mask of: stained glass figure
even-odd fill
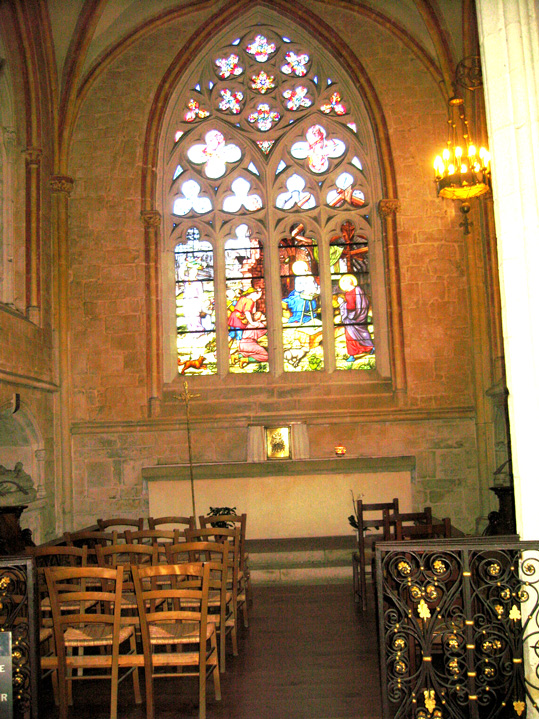
[[[226,144],[223,134],[217,130],[212,130],[205,134],[206,144],[197,144],[192,146],[187,153],[189,159],[196,164],[205,164],[204,171],[207,177],[212,178],[218,178],[223,176],[226,171],[226,163],[234,163],[241,159],[241,151],[239,147],[233,144]]]
[[[208,197],[200,196],[201,188],[199,184],[193,180],[188,180],[181,185],[181,195],[174,200],[173,207],[173,215],[185,216],[192,210],[198,214],[202,214],[208,212],[212,209],[212,205],[211,201]]]
[[[228,239],[225,244],[225,259],[227,320],[229,336],[229,371],[233,373],[248,373],[267,372],[269,368],[268,361],[267,338],[266,303],[262,245],[258,239],[254,238],[246,224],[240,224],[236,230],[236,237]]]
[[[287,210],[296,207],[303,209],[310,209],[316,206],[316,199],[312,193],[305,191],[306,181],[299,175],[295,173],[287,179],[286,184],[287,192],[280,193],[276,199],[276,206],[281,209]]]
[[[249,194],[251,184],[241,176],[232,182],[231,187],[233,194],[225,198],[223,202],[223,211],[232,213],[240,211],[243,207],[249,211],[256,211],[262,207],[262,200],[258,194]]]
[[[199,102],[191,98],[188,102],[188,109],[183,117],[186,122],[192,122],[198,119],[203,119],[209,116],[210,112],[201,108]]]
[[[341,140],[335,139],[328,140],[326,130],[320,125],[313,125],[306,131],[306,141],[301,141],[293,144],[290,151],[293,157],[300,159],[308,158],[308,167],[312,172],[319,173],[325,172],[329,166],[328,158],[336,158],[344,154],[346,148],[345,144]]]
[[[269,105],[265,103],[260,103],[256,109],[256,112],[252,113],[248,116],[248,121],[252,124],[256,123],[259,130],[264,131],[268,131],[273,125],[279,121],[280,115],[277,111],[271,110]]]
[[[221,69],[217,72],[221,79],[227,79],[230,77],[242,75],[243,69],[239,64],[239,57],[233,53],[227,58],[220,58],[215,60],[215,64]]]
[[[336,92],[331,95],[329,104],[323,104],[320,109],[324,114],[329,114],[333,111],[337,115],[342,115],[346,114],[347,110],[344,104],[342,104],[341,99],[340,93]]]
[[[332,207],[341,207],[346,203],[354,207],[362,207],[365,203],[365,197],[363,192],[358,189],[353,189],[354,179],[350,173],[344,172],[339,175],[335,182],[337,189],[330,190],[327,195],[327,204]]]
[[[320,293],[320,282],[318,270],[318,249],[316,241],[304,235],[304,225],[298,224],[292,228],[291,237],[279,243],[282,308],[283,346],[284,369],[289,372],[304,371],[314,371],[323,369],[322,324]]]
[[[276,49],[276,44],[268,42],[267,38],[262,35],[257,35],[254,41],[246,46],[246,50],[249,54],[253,55],[257,62],[267,62],[269,55],[274,53]]]
[[[283,92],[283,97],[287,100],[286,107],[290,110],[295,111],[302,108],[306,108],[312,105],[312,101],[307,96],[307,88],[303,86],[299,86],[293,89],[288,89]]]
[[[251,79],[252,80],[251,85],[254,90],[258,90],[262,94],[264,94],[275,87],[274,76],[269,76],[265,71],[261,71],[258,75],[253,75]]]
[[[265,155],[269,154],[270,151],[273,146],[275,141],[256,141],[256,144]]]
[[[217,371],[214,294],[213,249],[210,243],[200,239],[200,233],[195,226],[188,230],[186,243],[176,245],[175,252],[176,301],[178,365],[178,370],[181,374],[210,375]]]
[[[355,235],[355,229],[351,222],[345,222],[341,228],[342,234],[330,243],[330,257],[334,316],[335,356],[337,369],[375,369],[374,333],[370,300],[370,280],[368,264],[368,247],[366,239]]]
[[[287,62],[281,66],[281,71],[287,75],[293,74],[299,77],[304,77],[307,73],[307,65],[309,61],[309,56],[304,53],[297,55],[294,52],[290,51],[284,56]]]
[[[232,91],[228,89],[220,90],[220,93],[223,99],[219,102],[219,109],[224,112],[229,111],[233,114],[239,114],[241,110],[241,102],[244,98],[242,91]]]

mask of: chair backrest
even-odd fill
[[[149,530],[162,529],[171,530],[178,529],[182,533],[186,528],[194,529],[196,525],[194,516],[188,516],[170,515],[172,516],[150,517],[148,519]]]
[[[168,564],[176,564],[211,561],[216,562],[221,562],[228,566],[228,556],[230,548],[230,544],[226,542],[192,541],[186,541],[175,544],[169,544],[165,545],[165,550]]]
[[[145,661],[146,666],[152,666],[152,653],[150,637],[150,626],[157,627],[152,632],[153,643],[158,643],[159,624],[170,626],[186,622],[200,624],[200,635],[201,657],[207,655],[201,644],[206,645],[206,635],[208,600],[212,562],[146,566],[133,566],[132,570],[139,614]],[[166,631],[164,631],[162,644],[166,644]]]
[[[114,517],[116,518],[102,519],[97,519],[98,528],[102,531],[110,530],[110,528],[114,528],[119,534],[124,533],[126,529],[130,528],[136,530],[142,530],[144,526],[144,518],[137,518],[137,519],[121,517]]]
[[[42,602],[49,596],[45,574],[45,567],[82,567],[87,565],[87,558],[88,548],[85,546],[81,547],[48,545],[41,545],[43,546],[29,547],[25,551],[34,557],[37,570],[37,583],[40,605],[40,618],[42,626],[46,622],[50,623],[50,603],[46,608]]]
[[[177,543],[180,539],[180,533],[178,529],[172,530],[157,529],[153,530],[148,529],[133,532],[128,529],[125,533],[125,538],[127,543],[134,544],[158,545],[168,543]]]
[[[86,546],[90,549],[94,549],[98,544],[104,546],[118,543],[118,533],[115,531],[110,532],[100,531],[80,530],[82,531],[68,532],[64,533],[64,540],[68,546],[77,546],[79,547]]]
[[[390,515],[390,520],[395,528],[395,539],[400,541],[403,537],[410,536],[403,532],[404,527],[423,526],[432,524],[432,507],[424,507],[422,512],[397,512],[394,514]],[[428,536],[428,531],[426,530],[422,535],[420,530],[412,530],[412,534],[415,534],[415,537]],[[400,527],[398,531],[396,529]]]
[[[75,638],[83,625],[104,625],[110,631],[113,656],[113,661],[117,661],[119,646],[120,616],[123,576],[123,566],[114,569],[98,567],[45,567],[45,574],[51,603],[56,649],[60,661],[65,661],[66,650],[65,645],[66,637],[65,632],[71,628]],[[79,612],[73,612],[73,604],[79,604]],[[100,582],[99,591],[95,587],[95,582]],[[86,588],[87,584],[92,583],[92,590]],[[96,612],[96,607],[102,608],[101,612]],[[91,607],[91,611],[86,610]]]
[[[220,528],[213,527],[204,529],[186,530],[186,542],[209,542],[222,543],[226,542],[229,544],[228,565],[228,581],[232,580],[233,592],[237,594],[239,586],[240,552],[241,538],[240,529]]]
[[[399,515],[396,524],[396,538],[398,541],[420,539],[448,538],[452,537],[452,532],[451,519],[447,517],[439,521],[424,522],[416,524],[403,524]]]
[[[236,529],[240,529],[240,568],[245,570],[246,544],[245,546],[246,536],[246,530],[247,514],[243,513],[239,515],[235,514],[213,515],[199,516],[200,529],[206,529],[213,528],[218,530],[223,528]]]
[[[125,544],[122,543],[114,545],[106,546],[98,546],[97,551],[98,565],[104,567],[116,567],[120,565],[147,564],[152,564],[156,563],[157,549],[154,545],[135,544],[127,543]]]

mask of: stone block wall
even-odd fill
[[[308,424],[312,457],[331,457],[335,443],[346,443],[350,456],[415,456],[414,501],[418,508],[431,503],[437,516],[450,515],[459,528],[472,531],[477,517],[489,509],[480,505],[472,371],[471,321],[469,315],[464,240],[452,205],[436,198],[430,161],[446,128],[445,106],[436,82],[410,50],[392,34],[353,12],[318,3],[315,10],[337,31],[363,64],[380,100],[387,123],[401,208],[396,220],[402,305],[394,310],[402,315],[407,383],[404,394],[396,400],[390,382],[349,372],[308,376],[242,376],[189,378],[190,389],[200,395],[194,408],[193,444],[196,461],[245,461],[249,423],[304,421]],[[82,104],[71,148],[70,165],[75,184],[70,206],[71,327],[73,395],[73,463],[76,503],[75,526],[82,526],[105,514],[143,515],[147,510],[147,495],[140,476],[142,466],[187,461],[184,409],[174,398],[181,388],[180,377],[164,388],[160,418],[147,419],[147,342],[144,232],[140,219],[141,164],[147,118],[159,82],[180,47],[209,17],[204,11],[188,20],[161,27],[126,50],[101,74]]]

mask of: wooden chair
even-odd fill
[[[185,529],[194,529],[196,526],[195,518],[192,516],[165,516],[154,518],[149,516],[148,521],[149,529],[153,530],[160,529],[166,529],[171,530],[178,529],[181,536]]]
[[[133,544],[160,545],[168,543],[178,543],[180,540],[180,531],[177,529],[172,530],[156,529],[150,529],[146,530],[133,531],[127,530],[125,534],[126,543]]]
[[[356,515],[358,526],[357,530],[358,542],[358,550],[352,555],[353,571],[353,583],[354,597],[356,601],[361,601],[363,610],[367,609],[366,576],[367,561],[366,557],[367,543],[371,549],[374,542],[378,539],[389,540],[391,532],[390,512],[398,513],[399,499],[395,497],[392,502],[382,503],[364,503],[360,498],[356,503]],[[372,535],[367,538],[367,532],[373,529],[377,531],[378,535]]]
[[[396,524],[396,537],[397,541],[408,540],[423,539],[450,538],[452,535],[451,519],[447,517],[439,521],[434,520],[432,523],[404,524],[399,515],[397,515]]]
[[[147,719],[154,719],[154,678],[163,677],[199,676],[199,719],[206,719],[206,679],[209,674],[213,674],[215,696],[218,701],[221,697],[216,625],[208,621],[208,602],[211,572],[218,567],[211,562],[200,564],[182,564],[147,566],[133,566],[132,570],[139,610],[144,655]],[[171,670],[182,668],[182,674]],[[166,580],[164,584],[158,584],[158,580]]]
[[[218,565],[218,569],[213,570],[210,579],[210,584],[208,604],[208,621],[215,623],[219,637],[219,661],[221,674],[226,670],[226,635],[231,634],[233,650],[237,653],[236,621],[235,623],[232,591],[227,588],[229,542],[204,542],[181,542],[175,545],[165,545],[168,564],[211,562]]]
[[[117,703],[120,666],[132,669],[135,701],[141,703],[138,668],[142,663],[142,657],[136,654],[135,635],[133,626],[121,626],[120,615],[123,575],[123,566],[116,569],[104,569],[100,567],[45,567],[45,573],[52,609],[56,655],[42,658],[42,667],[56,670],[58,675],[60,719],[68,719],[68,684],[77,679],[111,678],[110,719],[117,719]],[[86,579],[101,583],[100,590],[87,590]],[[77,613],[65,611],[65,606],[79,603]],[[127,653],[120,655],[120,645],[128,644]],[[100,652],[85,653],[85,650],[100,648]],[[101,611],[95,611],[96,600]],[[79,654],[73,655],[73,649],[79,649]],[[89,604],[93,607],[93,611],[88,611]],[[95,671],[89,675],[84,670]]]
[[[394,535],[397,540],[397,533],[396,529],[398,523],[401,527],[401,535],[403,528],[413,526],[420,526],[431,525],[433,521],[432,514],[432,508],[429,505],[419,512],[400,513],[396,512],[390,514],[390,522],[394,529]],[[417,536],[417,537],[421,536],[420,530],[414,530]]]
[[[186,538],[188,542],[198,541],[222,542],[226,541],[230,543],[231,547],[229,553],[229,565],[227,583],[232,592],[233,597],[234,617],[237,626],[239,611],[242,610],[243,622],[245,627],[249,626],[248,610],[246,594],[245,578],[240,575],[240,553],[241,533],[239,528],[224,528],[208,527],[203,529],[190,530],[186,530]],[[237,655],[237,644],[234,650],[234,655]]]
[[[199,516],[199,523],[201,528],[219,527],[240,528],[240,582],[245,582],[246,593],[249,604],[252,604],[252,588],[249,567],[249,558],[246,549],[246,531],[247,513],[239,515],[234,514],[214,515]]]
[[[100,531],[116,531],[119,535],[123,535],[126,529],[131,529],[137,531],[143,530],[144,524],[144,518],[140,518],[136,519],[120,517],[114,517],[116,518],[102,519],[97,519],[97,523]]]
[[[121,613],[122,613],[122,623],[129,623],[139,627],[139,621],[137,604],[131,570],[133,565],[148,564],[157,564],[157,548],[153,546],[127,543],[114,545],[97,547],[98,566],[116,568],[121,565],[124,571],[123,579]]]

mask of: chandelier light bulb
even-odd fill
[[[455,167],[453,164],[449,164],[448,169],[448,171],[449,175],[453,175],[455,172]]]
[[[444,148],[442,155],[443,159],[447,162],[448,161],[450,157],[450,153],[448,148]]]
[[[455,156],[458,158],[462,157],[462,148],[459,146],[458,145],[455,149]]]
[[[466,164],[464,163],[462,163],[460,169],[461,173],[465,173],[468,172],[468,168]]]
[[[474,145],[470,145],[468,149],[468,156],[469,158],[473,158],[476,154],[476,149]]]

